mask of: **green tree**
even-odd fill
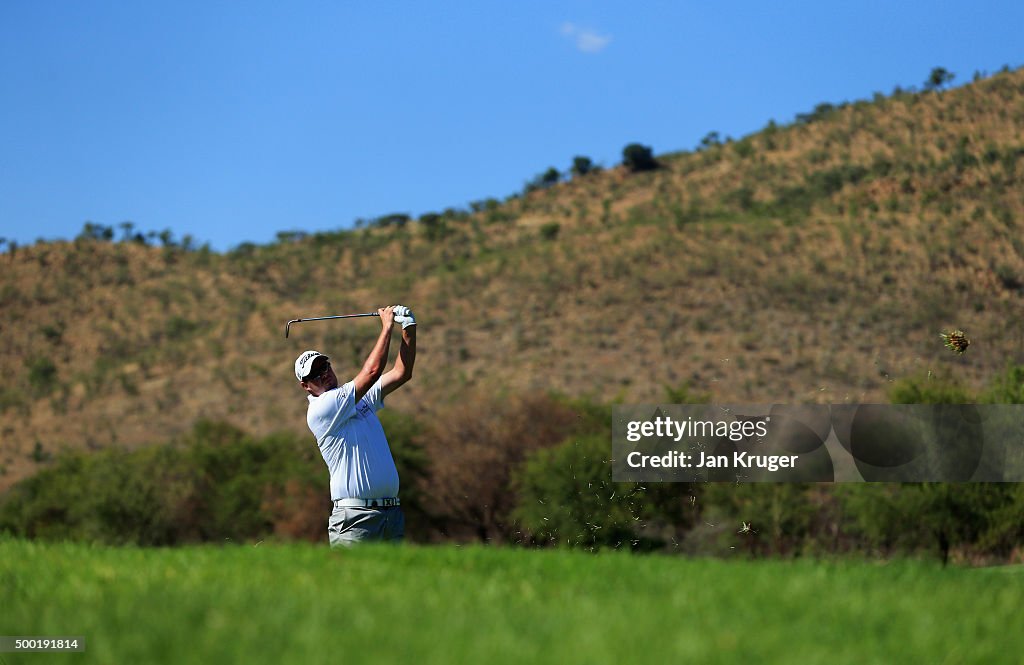
[[[1024,365],[1012,365],[1004,373],[996,378],[982,395],[982,401],[986,403],[1005,404],[1024,404]]]
[[[370,224],[380,227],[396,227],[401,228],[405,226],[410,219],[410,215],[403,213],[393,213],[381,216],[373,220]]]
[[[573,160],[573,164],[570,170],[571,174],[575,177],[582,177],[593,171],[593,164],[591,158],[584,156],[576,156]]]
[[[813,111],[809,113],[796,114],[796,120],[798,124],[806,124],[823,119],[835,110],[836,107],[832,104],[827,102],[823,102],[816,105]]]
[[[113,228],[105,225],[94,223],[90,221],[86,221],[82,230],[77,237],[79,239],[89,239],[103,241],[108,241],[112,240],[114,233]]]
[[[623,165],[633,172],[637,172],[657,169],[660,165],[653,156],[652,148],[638,143],[631,143],[624,147],[623,152]]]
[[[424,213],[418,220],[426,239],[432,242],[443,239],[450,232],[443,216],[436,213]]]
[[[524,193],[528,193],[542,189],[547,189],[555,185],[561,180],[562,176],[559,170],[554,167],[549,167],[546,171],[536,176],[524,186]]]
[[[678,483],[616,483],[612,481],[611,450],[606,432],[573,437],[553,448],[538,451],[530,457],[517,475],[515,484],[519,491],[519,501],[514,513],[528,534],[538,543],[589,549],[612,548],[647,549],[664,544],[666,537],[680,536],[693,522],[694,514],[689,510],[691,485]]]
[[[1024,539],[1024,494],[1019,485],[1007,483],[924,483],[888,484],[859,484],[841,489],[838,495],[848,522],[847,531],[860,539],[863,545],[884,555],[897,551],[934,553],[946,564],[955,548],[965,547],[976,553],[1002,555],[1009,554]]]
[[[429,459],[418,437],[424,426],[414,418],[394,409],[384,409],[378,414],[383,425],[401,482],[401,497],[402,507],[407,519],[407,528],[410,536],[425,536],[432,520],[425,507],[430,499],[430,486],[426,479],[429,471]]]
[[[281,244],[296,243],[305,239],[308,235],[305,231],[297,230],[289,230],[285,231],[280,231],[276,233],[277,242]]]
[[[942,67],[934,67],[931,71],[924,84],[925,90],[932,91],[936,91],[940,90],[954,80],[955,75]]]
[[[719,132],[715,131],[711,131],[702,138],[698,147],[698,150],[704,150],[721,145],[722,141]]]
[[[811,536],[812,524],[818,510],[810,498],[813,487],[805,484],[787,483],[710,483],[704,493],[705,512],[711,522],[728,524],[727,534],[740,533],[747,541],[748,551],[752,554],[799,554],[804,544]]]

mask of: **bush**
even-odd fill
[[[738,157],[741,159],[745,159],[753,155],[755,151],[753,143],[748,137],[733,144],[733,149]]]
[[[177,492],[184,488],[186,496],[192,493],[190,487],[177,481],[179,474],[189,475],[182,458],[167,448],[155,448],[135,454],[115,449],[87,455],[73,455],[60,457],[55,465],[19,483],[0,505],[0,529],[25,537],[55,540],[81,540],[113,544],[168,545],[180,542],[181,525],[176,522],[186,511],[187,502],[176,500]]]
[[[638,486],[635,482],[622,487],[612,482],[609,442],[607,436],[590,435],[568,441],[555,448],[534,453],[517,476],[520,498],[515,514],[537,542],[574,547],[596,548],[602,546],[618,547],[634,540],[632,525],[636,511],[633,498]]]
[[[1012,365],[1000,376],[995,378],[982,396],[981,401],[985,403],[1004,404],[1024,404],[1024,365]]]
[[[450,230],[445,220],[440,214],[434,213],[425,213],[419,219],[419,223],[427,240],[433,242],[441,240],[449,234]]]
[[[196,331],[201,326],[196,322],[180,316],[174,315],[167,320],[164,331],[166,336],[169,340],[176,340],[184,338]]]
[[[816,105],[813,111],[809,113],[797,114],[795,119],[798,124],[807,124],[821,120],[829,116],[836,108],[832,103],[824,102]]]
[[[970,151],[970,145],[968,137],[962,136],[959,140],[956,147],[953,152],[950,159],[957,173],[961,173],[968,168],[978,164],[978,160]]]
[[[715,147],[720,146],[722,142],[719,132],[715,131],[710,131],[701,140],[697,148],[698,151],[705,150]]]
[[[383,409],[378,414],[384,429],[400,479],[400,495],[403,511],[406,517],[407,538],[416,539],[425,539],[429,529],[430,517],[426,507],[430,494],[430,487],[425,481],[429,468],[429,461],[418,436],[423,430],[423,426],[418,420],[401,412],[390,409]]]
[[[29,382],[33,389],[43,394],[48,394],[55,387],[57,375],[57,368],[53,360],[47,357],[38,357],[28,363],[28,376]]]
[[[934,67],[931,71],[924,84],[925,91],[933,91],[940,90],[954,80],[955,75],[942,67]]]
[[[562,175],[555,167],[549,167],[546,171],[536,176],[525,185],[524,190],[524,194],[528,194],[535,191],[549,188],[560,182]]]
[[[423,434],[424,447],[429,456],[431,468],[429,477],[432,517],[446,535],[458,537],[475,537],[484,542],[494,539],[510,540],[516,531],[511,513],[517,504],[512,487],[513,474],[532,451],[553,446],[575,432],[594,426],[583,410],[551,396],[532,393],[524,396],[501,399],[468,399],[454,405],[434,419],[432,426]]]
[[[325,520],[330,511],[323,464],[315,445],[305,437],[273,435],[258,439],[224,423],[201,421],[180,441],[133,451],[111,449],[89,454],[77,453],[58,457],[53,466],[17,484],[0,503],[0,530],[31,538],[83,540],[110,544],[169,545],[206,541],[253,541],[273,536],[324,541]]]
[[[706,520],[717,523],[724,523],[727,527],[722,534],[731,537],[741,530],[746,538],[747,553],[759,555],[799,555],[813,535],[812,528],[818,510],[811,498],[812,486],[794,483],[710,483],[705,490],[704,497]]]
[[[393,213],[378,217],[370,222],[371,225],[383,228],[392,227],[402,228],[407,224],[410,219],[410,215],[403,213]]]
[[[560,230],[560,225],[556,222],[550,222],[540,226],[540,234],[542,239],[549,241],[556,239]]]
[[[111,241],[114,236],[114,231],[112,227],[87,221],[75,240],[84,240]]]
[[[995,483],[923,483],[896,485],[861,485],[849,488],[841,494],[844,510],[852,520],[851,533],[860,536],[866,545],[887,554],[894,549],[910,552],[934,552],[946,564],[954,547],[969,547],[977,553],[1008,554],[1024,535],[1019,522],[1008,521],[1024,512],[1023,496],[1016,485]]]
[[[736,206],[740,211],[749,211],[754,205],[754,189],[746,185],[742,185],[736,189],[725,193],[722,199],[726,202]]]
[[[308,237],[308,233],[300,230],[289,230],[285,231],[280,231],[276,233],[276,242],[279,244],[291,244],[300,242]]]
[[[0,415],[9,409],[21,408],[28,405],[30,399],[23,391],[12,388],[0,388]]]
[[[631,143],[623,148],[623,165],[633,172],[637,172],[657,169],[660,165],[653,156],[652,148],[638,143]]]
[[[688,484],[668,483],[653,483],[646,487],[636,483],[612,483],[611,448],[607,432],[573,437],[554,448],[538,451],[531,455],[516,477],[519,500],[514,514],[534,543],[594,550],[602,548],[650,549],[665,544],[665,538],[680,534],[693,523],[686,509],[691,488]]]
[[[889,390],[888,396],[891,403],[896,404],[960,404],[973,403],[975,400],[968,390],[951,377],[931,374],[927,375],[902,379],[895,382]]]
[[[593,171],[594,167],[591,158],[584,156],[576,156],[573,160],[573,164],[570,170],[571,174],[575,177],[582,177]]]
[[[810,174],[807,178],[809,188],[821,196],[827,196],[839,191],[848,183],[855,184],[861,181],[868,173],[868,169],[859,165],[846,164],[831,169]]]

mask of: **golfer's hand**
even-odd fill
[[[408,307],[400,305],[395,305],[393,309],[395,316],[394,321],[402,326],[403,329],[417,325],[412,311]]]
[[[394,308],[391,305],[377,310],[380,317],[383,330],[390,330],[395,322]]]

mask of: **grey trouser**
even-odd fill
[[[404,537],[404,514],[399,506],[386,508],[367,508],[341,507],[335,508],[328,521],[328,534],[331,547],[347,546],[366,541],[382,541],[401,542]]]

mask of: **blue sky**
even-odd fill
[[[947,67],[964,84],[975,73],[1023,65],[1024,2],[802,2],[570,1],[452,2],[36,2],[9,0],[0,4],[0,236],[20,242],[75,237],[86,220],[114,226],[128,219],[142,230],[168,229],[224,251],[244,241],[270,242],[279,230],[327,230],[350,227],[354,219],[396,212],[419,214],[513,193],[550,165],[565,171],[578,154],[610,167],[620,161],[622,146],[639,141],[661,153],[693,148],[709,130],[739,138],[764,126],[770,118],[783,123],[825,101],[834,103],[921,84],[934,66]]]

